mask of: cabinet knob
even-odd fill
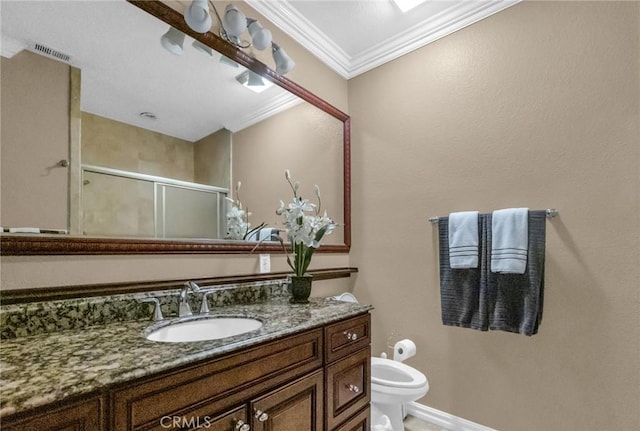
[[[348,338],[346,339],[353,341],[357,340],[358,337],[356,333],[353,333],[345,331],[345,332],[342,333]]]
[[[236,430],[241,431],[250,431],[250,425],[249,425],[245,423],[241,420],[240,420],[236,423],[235,428]]]
[[[267,413],[260,410],[256,410],[255,413],[255,417],[259,422],[263,422],[267,420],[269,417]]]
[[[351,384],[347,385],[346,385],[349,391],[357,394],[358,393],[360,392],[360,388],[358,386]]]

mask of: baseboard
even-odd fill
[[[407,405],[407,413],[412,416],[425,421],[445,428],[451,431],[497,431],[493,429],[453,415],[419,403],[413,402],[408,404]]]

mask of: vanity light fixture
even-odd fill
[[[201,33],[205,33],[209,31],[212,25],[212,20],[208,9],[207,0],[193,0],[189,6],[185,9],[184,16],[186,23],[195,31]]]
[[[204,44],[197,40],[193,40],[195,41],[192,44],[193,48],[211,57],[215,56],[214,55],[213,49]]]
[[[292,70],[295,65],[295,63],[280,46],[273,42],[272,43],[272,52],[276,67],[276,73],[283,75],[287,73]]]
[[[236,6],[230,4],[226,5],[222,18],[211,0],[193,0],[185,10],[184,15],[187,25],[196,32],[205,33],[211,29],[212,21],[210,10],[212,9],[219,24],[219,37],[236,47],[242,49],[253,47],[260,51],[271,48],[277,73],[282,75],[292,70],[296,63],[273,41],[271,32],[263,27],[256,19],[246,17]],[[247,30],[251,40],[243,40],[242,35]]]
[[[272,82],[264,79],[259,75],[249,70],[246,70],[237,76],[236,75],[236,80],[245,87],[257,93],[260,93],[273,86]]]
[[[183,43],[184,45],[185,34],[171,26],[168,31],[161,37],[161,42],[162,46],[170,52],[176,55],[180,55],[184,52]]]

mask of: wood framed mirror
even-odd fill
[[[224,41],[212,32],[201,34],[192,31],[185,23],[181,13],[158,1],[130,1],[126,5],[139,14],[142,10],[156,21],[169,25],[243,67],[255,73],[303,101],[317,111],[337,121],[342,132],[341,139],[341,160],[337,160],[334,164],[341,164],[340,169],[343,177],[338,179],[341,196],[341,209],[330,214],[340,225],[341,235],[337,243],[325,242],[318,250],[319,252],[344,253],[349,252],[351,235],[350,224],[351,211],[350,182],[350,120],[349,116],[309,91],[292,81],[276,73],[262,62]],[[141,254],[208,253],[235,254],[250,253],[256,246],[256,242],[246,241],[230,241],[222,239],[195,239],[124,237],[83,234],[74,234],[69,235],[25,234],[3,234],[1,238],[1,255],[111,254]],[[244,180],[242,186],[248,190],[247,196],[259,196],[262,192],[257,187],[269,188],[268,184],[247,184]],[[283,250],[278,242],[261,243],[257,251],[277,253]],[[279,178],[269,177],[269,181],[276,179],[285,185],[284,172],[280,168],[278,172]],[[278,201],[271,197],[270,204],[275,211]],[[272,220],[258,219],[253,221],[256,225],[263,220],[271,224]],[[287,200],[289,195],[279,195],[278,199]],[[36,208],[35,211],[46,211],[46,208]],[[264,170],[264,166],[257,166],[258,171]],[[154,35],[158,44],[160,35]],[[296,168],[291,167],[295,177]],[[238,177],[234,180],[243,180],[242,176]],[[305,184],[310,188],[314,184]],[[71,210],[70,218],[74,218]],[[10,224],[3,220],[4,225]],[[250,211],[252,206],[248,201]]]

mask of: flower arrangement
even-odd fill
[[[330,235],[338,225],[328,217],[326,211],[321,216],[321,205],[320,188],[315,184],[314,190],[318,201],[317,205],[298,195],[300,183],[292,181],[290,171],[286,169],[285,177],[291,187],[293,194],[292,202],[287,205],[280,200],[280,206],[275,213],[283,216],[288,240],[291,244],[293,255],[293,261],[287,253],[287,262],[297,277],[301,277],[305,275],[313,254],[320,244],[325,235]]]
[[[241,182],[239,180],[235,189],[235,199],[228,197],[224,198],[231,203],[231,207],[227,214],[227,239],[242,240],[246,239],[249,234],[264,227],[264,223],[262,223],[257,227],[251,230],[251,225],[249,222],[250,211],[244,209],[239,196],[241,186]]]

